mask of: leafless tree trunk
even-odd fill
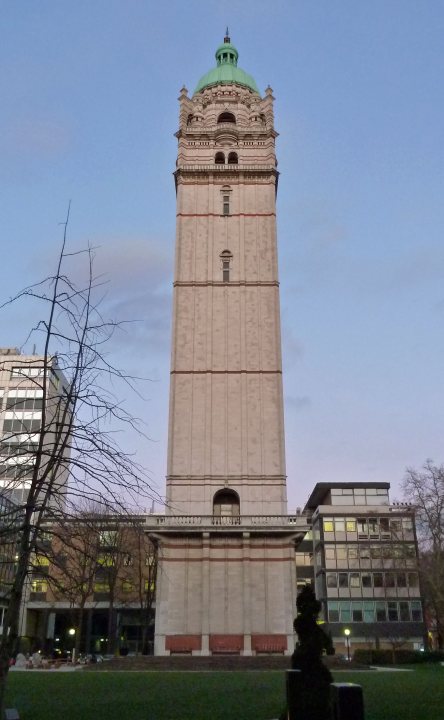
[[[142,654],[148,654],[149,649],[148,644],[149,632],[153,617],[153,610],[156,594],[156,587],[158,572],[158,540],[153,534],[147,535],[142,528],[138,528],[138,573],[137,580],[138,598],[140,609],[141,647]]]
[[[421,470],[407,469],[403,484],[404,497],[415,506],[417,522],[418,542],[420,553],[420,565],[421,587],[424,596],[427,613],[434,623],[438,648],[442,650],[444,641],[444,506],[444,465],[436,466],[428,459]]]
[[[26,300],[43,306],[41,319],[28,335],[27,341],[36,334],[43,336],[43,368],[36,385],[43,390],[41,421],[38,442],[32,447],[32,468],[27,470],[28,493],[25,502],[15,510],[16,523],[6,523],[0,518],[3,540],[13,540],[18,551],[11,584],[3,634],[0,640],[0,711],[3,715],[4,695],[10,659],[15,653],[18,639],[18,627],[23,588],[34,554],[39,552],[42,527],[49,520],[63,524],[74,514],[73,508],[79,500],[93,502],[96,506],[117,512],[132,504],[136,507],[154,495],[147,473],[130,454],[120,448],[117,439],[118,431],[124,429],[142,433],[139,423],[124,407],[121,401],[129,389],[135,391],[135,380],[113,366],[106,353],[106,343],[119,328],[119,324],[103,318],[100,306],[101,281],[95,277],[93,270],[93,249],[79,253],[69,253],[67,247],[69,212],[64,225],[63,241],[55,273],[43,281],[28,287],[2,306],[4,310],[12,303]],[[71,281],[69,265],[82,259],[86,260],[86,281],[80,285]],[[8,462],[12,462],[11,448],[16,447],[17,467],[23,459],[25,452],[17,436],[9,446]],[[61,380],[57,394],[53,390],[54,372]],[[11,487],[16,487],[16,476]]]

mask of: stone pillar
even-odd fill
[[[248,656],[252,655],[251,640],[251,590],[250,567],[250,532],[243,532],[243,608],[244,646],[243,655]]]
[[[210,533],[204,532],[202,538],[202,561],[201,565],[202,569],[202,620],[201,624],[202,644],[201,655],[206,656],[210,655],[209,644],[210,622],[211,611],[210,594]]]

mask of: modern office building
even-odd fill
[[[26,503],[40,441],[41,471],[42,477],[60,442],[59,419],[67,407],[62,396],[66,381],[57,364],[57,357],[49,357],[45,363],[44,355],[25,355],[15,348],[0,348],[0,492],[18,505]],[[56,492],[52,493],[49,488],[50,504],[60,503],[65,494],[68,474],[67,462],[60,462],[58,466],[55,478],[51,475],[46,482],[52,483]],[[65,449],[62,455],[68,459],[69,450]]]
[[[17,506],[10,499],[0,492],[0,636],[3,633],[4,619],[9,600],[11,587],[15,571],[15,566],[19,535],[18,531],[20,515]]]
[[[309,514],[312,535],[313,577],[317,598],[321,601],[323,617],[332,635],[334,644],[339,651],[350,643],[352,649],[359,647],[397,647],[420,648],[424,645],[425,629],[420,588],[414,508],[404,504],[389,504],[389,483],[317,483],[303,510]],[[349,642],[343,633],[349,629]]]

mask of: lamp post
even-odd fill
[[[350,636],[351,632],[350,629],[346,628],[344,630],[344,634],[346,639],[347,657],[348,662],[350,662]]]
[[[73,643],[72,650],[71,660],[72,664],[74,664],[76,659],[75,654],[75,638],[76,632],[75,628],[72,627],[68,629],[68,634]]]

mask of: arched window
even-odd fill
[[[239,495],[234,490],[228,489],[224,489],[216,492],[213,499],[213,516],[215,521],[220,520],[221,523],[223,518],[235,518],[239,519],[240,513],[240,504]]]
[[[236,123],[236,120],[235,115],[229,112],[224,112],[219,115],[219,116],[217,120],[217,123]]]
[[[228,164],[238,164],[238,156],[236,152],[230,152],[228,156]]]
[[[223,152],[217,152],[215,156],[215,164],[225,164],[225,156]]]
[[[232,258],[232,253],[228,250],[224,250],[220,255],[222,267],[222,282],[227,283],[230,281],[230,266]]]

